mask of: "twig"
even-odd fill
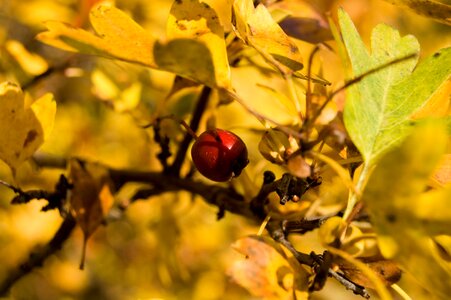
[[[158,143],[160,146],[161,150],[162,151],[157,154],[157,157],[163,167],[163,172],[167,172],[168,170],[168,164],[167,160],[172,154],[170,150],[169,143],[170,139],[166,136],[162,136],[161,133],[161,129],[160,124],[161,120],[157,119],[153,127],[154,133],[154,141]]]
[[[287,238],[282,225],[283,222],[277,221],[270,221],[266,227],[271,237],[276,241],[280,243],[287,248],[300,263],[309,266],[314,269],[318,264],[313,255],[308,255],[304,253],[298,252],[295,248]],[[354,294],[360,295],[365,298],[369,298],[368,292],[362,287],[354,283],[346,278],[342,275],[336,272],[332,268],[328,268],[328,275],[334,278],[344,286],[348,289],[353,291]]]
[[[341,274],[331,269],[329,269],[329,275],[335,279],[347,289],[353,291],[354,294],[359,295],[367,299],[371,298],[368,292],[365,288],[358,285],[349,280]]]
[[[202,116],[207,106],[210,95],[212,90],[208,87],[204,86],[199,97],[194,113],[189,126],[195,133],[198,130]],[[176,156],[172,165],[168,169],[167,174],[171,174],[179,177],[180,170],[184,161],[190,144],[193,138],[191,134],[186,133],[178,149]]]
[[[61,215],[65,216],[64,205],[68,190],[72,188],[72,184],[71,186],[64,175],[61,175],[58,181],[55,186],[55,191],[51,192],[43,190],[33,190],[25,191],[6,182],[0,179],[0,184],[1,184],[13,190],[17,195],[12,199],[11,204],[24,204],[34,199],[38,200],[43,199],[48,201],[48,204],[42,208],[42,211],[47,211],[53,209],[58,209]]]
[[[311,231],[320,227],[329,217],[320,217],[318,218],[311,219],[291,220],[284,220],[282,223],[282,227],[285,233],[289,234],[290,233],[298,233],[303,234],[307,232]]]

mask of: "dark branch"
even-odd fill
[[[197,131],[199,127],[201,119],[205,110],[206,109],[211,92],[211,88],[204,86],[199,97],[194,113],[189,126],[193,132]],[[191,134],[186,133],[179,147],[175,158],[173,164],[169,168],[167,173],[172,175],[179,176],[180,170],[184,161],[190,144],[193,138]]]
[[[57,251],[61,249],[62,245],[69,237],[76,224],[75,219],[69,214],[64,220],[60,227],[48,244],[41,248],[35,250],[31,253],[26,261],[21,264],[14,270],[8,271],[8,276],[5,281],[0,284],[0,296],[5,296],[14,283],[21,278],[31,272],[34,268],[42,266],[46,258],[53,254]]]
[[[327,268],[327,274],[335,279],[348,289],[353,291],[354,294],[360,295],[365,298],[369,298],[369,295],[366,289],[354,283],[335,271],[330,266],[330,257],[326,260],[322,259],[324,255],[319,256],[314,254],[309,255],[297,251],[290,241],[287,238],[282,225],[282,222],[278,221],[271,221],[267,224],[266,228],[273,239],[287,248],[300,263],[311,267],[318,274],[324,275],[324,268]],[[311,287],[312,290],[320,290],[325,283],[325,278],[315,279]]]
[[[12,199],[11,204],[24,204],[29,202],[34,199],[40,200],[43,199],[48,201],[48,204],[42,208],[42,211],[47,211],[53,209],[58,209],[63,217],[68,213],[64,209],[64,205],[67,195],[68,190],[72,188],[72,186],[68,181],[64,175],[61,175],[55,187],[55,191],[51,192],[43,190],[34,190],[24,191],[21,189],[10,184],[0,180],[0,184],[1,184],[13,190],[17,195]]]

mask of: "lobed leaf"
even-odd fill
[[[56,103],[51,94],[47,94],[30,104],[27,100],[20,87],[13,83],[5,82],[0,85],[0,159],[10,166],[14,173],[17,168],[25,161],[30,158],[48,137],[52,129],[56,111]]]
[[[372,51],[371,56],[367,51],[348,15],[341,9],[339,13],[340,24],[349,59],[355,77],[376,68],[387,65],[376,72],[363,78],[358,84],[349,88],[347,92],[347,99],[344,112],[344,121],[349,134],[368,165],[374,164],[381,155],[401,142],[409,134],[411,127],[410,116],[426,104],[440,86],[451,76],[451,48],[446,48],[426,59],[416,67],[416,59],[412,58],[404,60],[395,64],[389,64],[390,62],[419,52],[419,46],[417,40],[412,36],[406,36],[401,38],[398,32],[386,25],[378,25],[372,32]]]
[[[227,59],[224,55],[225,44],[223,40],[223,36],[218,17],[214,18],[214,10],[205,8],[204,4],[194,0],[186,1],[176,1],[173,7],[169,25],[181,21],[172,14],[178,13],[180,18],[189,17],[191,13],[199,13],[202,7],[209,12],[206,16],[202,16],[192,25],[198,28],[197,32],[189,31],[195,35],[183,34],[173,34],[176,38],[166,41],[159,41],[120,10],[107,4],[102,4],[92,9],[90,15],[90,20],[96,34],[59,22],[46,22],[48,31],[39,34],[37,38],[45,43],[58,48],[69,51],[101,56],[138,64],[157,69],[171,72],[204,84],[211,87],[229,87],[229,79]],[[187,10],[183,3],[188,3],[192,6],[198,6],[197,10]]]
[[[264,5],[260,3],[255,9],[252,0],[236,0],[233,7],[234,23],[237,35],[247,44],[257,50],[266,60],[277,68],[283,73],[289,74],[295,71],[302,69],[302,57],[296,45],[286,34],[282,29],[272,18],[270,14]]]
[[[178,39],[185,39],[198,41],[207,48],[211,57],[212,70],[199,68],[199,71],[205,72],[205,74],[198,74],[198,77],[214,76],[216,84],[222,87],[229,88],[231,84],[230,81],[230,73],[224,36],[224,30],[221,24],[218,16],[214,9],[210,7],[207,3],[196,0],[180,0],[173,3],[167,23],[167,38],[171,40]],[[201,65],[206,56],[201,56],[202,53],[197,53],[193,60],[182,61],[178,61],[186,66],[185,67],[193,72]],[[181,50],[186,51],[183,47]]]

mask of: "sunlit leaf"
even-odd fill
[[[270,14],[264,5],[260,3],[255,9],[252,0],[236,0],[233,7],[234,21],[234,25],[239,36],[244,42],[257,50],[266,60],[272,64],[283,73],[290,73],[302,69],[302,58],[296,45],[272,18]]]
[[[47,94],[36,100],[30,105],[22,91],[17,85],[9,82],[5,82],[0,85],[0,158],[8,164],[13,171],[25,161],[30,158],[33,154],[42,144],[49,135],[52,129],[56,110],[56,104],[51,94]]]
[[[425,17],[432,18],[437,21],[451,26],[451,6],[445,3],[441,3],[434,0],[384,0],[398,6],[407,7],[412,10],[416,13]]]
[[[141,83],[137,81],[133,83],[129,86],[125,88],[122,88],[119,86],[110,78],[103,72],[99,70],[94,70],[91,75],[94,91],[95,94],[101,99],[107,102],[111,103],[115,111],[122,112],[128,111],[132,110],[138,106],[140,100],[142,87]]]
[[[451,80],[446,80],[434,93],[428,101],[412,115],[412,119],[419,119],[429,117],[443,117],[451,115]]]
[[[224,71],[225,61],[219,46],[214,48],[218,54],[212,54],[208,45],[192,37],[188,38],[180,38],[164,41],[158,41],[124,13],[120,10],[107,4],[101,4],[91,10],[90,20],[96,34],[80,29],[74,28],[67,24],[50,21],[46,23],[48,31],[39,34],[37,38],[45,43],[64,50],[102,56],[139,64],[152,68],[168,71],[212,87],[223,87],[228,88],[228,74]],[[221,30],[218,19],[210,20],[208,25],[213,27],[213,29],[207,26],[206,18],[199,22],[204,28],[199,27],[200,33],[205,34],[221,34],[214,30]],[[220,39],[216,38],[214,45],[218,45]]]
[[[246,288],[252,295],[266,299],[308,299],[308,274],[304,268],[292,257],[288,257],[280,246],[270,239],[262,237],[253,236],[240,239],[233,244],[233,248],[245,256],[245,260],[236,261],[231,268],[229,272],[234,281]]]
[[[80,265],[80,269],[83,269],[84,265],[85,254],[87,241],[92,234],[104,221],[106,216],[113,204],[113,197],[110,186],[111,186],[108,169],[100,165],[90,163],[90,164],[83,163],[76,159],[69,160],[69,178],[73,186],[70,199],[71,212],[77,220],[77,223],[83,231],[84,237],[82,256]]]
[[[407,270],[412,273],[421,284],[433,294],[446,298],[451,292],[451,286],[448,279],[451,274],[451,268],[441,263],[439,258],[434,256],[431,239],[434,235],[451,233],[451,212],[449,208],[451,204],[450,188],[424,193],[430,177],[445,151],[448,138],[447,133],[441,123],[435,122],[427,122],[422,124],[397,148],[383,156],[370,178],[362,198],[366,205],[378,235],[379,245],[384,257],[396,260]]]
[[[416,59],[412,58],[383,68],[377,72],[367,76],[357,84],[348,88],[344,117],[345,125],[353,141],[363,156],[368,165],[373,164],[383,153],[400,143],[410,131],[410,116],[430,99],[438,87],[449,78],[451,71],[451,48],[446,48],[424,60],[415,69]],[[372,52],[370,56],[349,17],[344,11],[340,10],[339,15],[341,30],[353,71],[355,77],[395,60],[419,51],[418,41],[412,36],[401,37],[397,31],[386,25],[377,25],[372,34]]]
[[[74,28],[67,24],[53,21],[46,22],[48,31],[39,34],[37,38],[45,43],[64,50],[83,53],[103,56],[140,64],[154,68],[158,67],[155,62],[153,51],[155,40],[150,33],[147,32],[120,10],[106,4],[98,6],[91,11],[90,16],[91,25],[94,28],[96,35],[82,29]]]
[[[219,21],[217,13],[206,3],[195,0],[182,0],[180,1],[174,1],[167,23],[167,38],[171,40],[174,39],[192,39],[206,46],[210,53],[211,57],[213,70],[198,70],[206,72],[206,75],[210,76],[214,73],[216,85],[226,88],[230,87],[230,70],[227,57],[227,53],[224,38],[224,31]],[[187,64],[186,68],[195,70],[194,69],[198,68],[200,62],[193,61],[190,65]],[[206,58],[199,54],[199,58],[202,60]],[[183,49],[185,52],[187,49]]]
[[[36,54],[30,52],[25,48],[23,44],[18,41],[14,40],[9,40],[5,43],[5,47],[9,54],[14,57],[14,58],[24,71],[31,75],[38,75],[44,73],[48,69],[48,65],[46,61],[40,56]]]

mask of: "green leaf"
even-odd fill
[[[225,43],[223,39],[224,34],[218,18],[213,10],[206,5],[193,0],[176,1],[171,12],[171,16],[168,23],[168,32],[171,38],[166,41],[159,41],[120,10],[107,4],[102,4],[92,9],[90,15],[90,20],[96,34],[59,22],[46,22],[48,31],[39,34],[37,38],[43,42],[58,48],[69,51],[101,56],[109,58],[122,60],[173,73],[211,87],[230,88],[228,62],[225,53]],[[173,25],[179,22],[179,29],[184,26],[187,30],[177,30]],[[188,3],[189,8],[182,3]]]
[[[449,280],[451,269],[442,259],[434,254],[432,239],[435,235],[444,234],[451,235],[451,188],[425,192],[429,179],[445,152],[448,139],[448,135],[443,122],[430,121],[421,123],[411,135],[397,148],[383,156],[370,177],[362,198],[368,210],[377,235],[381,251],[385,258],[397,260],[405,270],[411,272],[424,287],[434,294],[446,298],[451,292],[451,287]]]
[[[402,142],[411,130],[410,117],[414,112],[423,106],[433,96],[435,91],[451,75],[451,48],[446,48],[426,59],[415,68],[416,58],[410,58],[394,64],[389,64],[390,62],[418,52],[419,48],[417,40],[412,36],[401,37],[397,31],[386,25],[381,24],[374,28],[371,39],[372,49],[371,56],[367,51],[350,18],[344,11],[339,10],[339,19],[343,37],[351,64],[353,72],[356,77],[371,70],[387,65],[379,70],[365,77],[357,84],[348,88],[344,117],[345,125],[353,141],[361,153],[367,165],[373,165],[382,154]]]

